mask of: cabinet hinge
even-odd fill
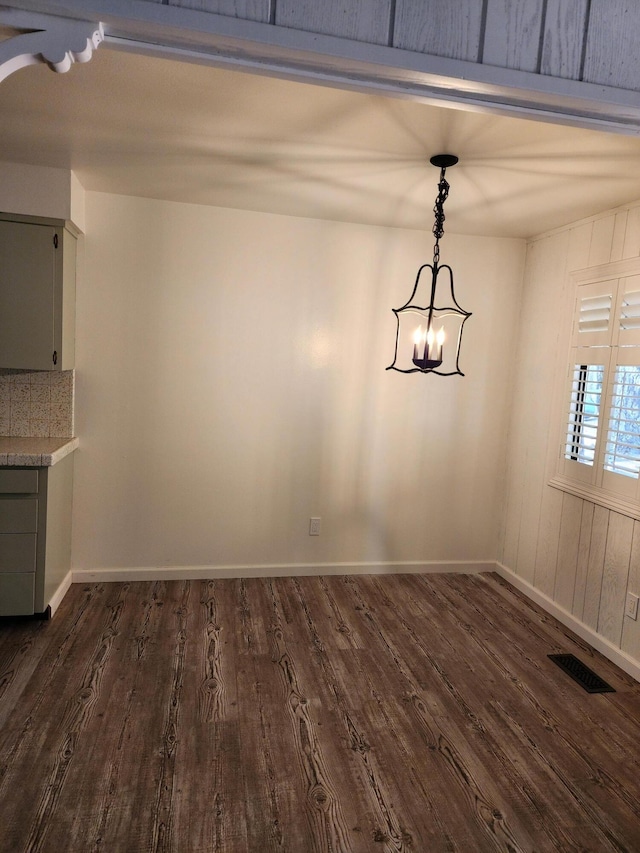
[[[54,234],[53,239],[53,244],[55,249],[57,249],[59,244],[58,234]]]

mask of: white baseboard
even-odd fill
[[[504,565],[496,563],[494,568],[497,573],[508,582],[549,613],[611,661],[636,680],[640,682],[640,663],[578,619],[528,582],[518,576]]]
[[[49,607],[51,608],[51,616],[53,616],[64,598],[74,580],[72,571],[69,571],[59,586],[54,593],[49,603]]]
[[[233,566],[194,566],[107,568],[88,570],[73,570],[73,583],[149,581],[154,580],[193,580],[206,579],[335,575],[398,574],[421,573],[462,573],[469,574],[496,570],[494,561],[456,561],[422,562],[412,561],[387,563],[376,562],[296,564],[276,564]]]

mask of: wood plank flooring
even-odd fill
[[[52,622],[0,621],[0,853],[68,851],[211,853],[419,853],[503,851],[640,851],[640,686],[495,575],[326,577],[73,585]],[[572,652],[616,688],[616,693],[589,695],[546,658],[556,652]]]

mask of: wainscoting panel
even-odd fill
[[[636,204],[594,217],[532,240],[528,248],[514,402],[511,425],[502,564],[530,591],[534,589],[544,607],[552,605],[582,626],[588,636],[600,637],[604,648],[619,649],[628,657],[640,663],[640,623],[624,614],[627,592],[640,596],[640,521],[549,486],[560,448],[558,384],[552,377],[570,347],[567,339],[568,273],[618,260],[640,257],[640,205]]]

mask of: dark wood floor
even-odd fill
[[[71,851],[211,853],[438,851],[640,851],[640,686],[492,574],[302,578],[75,585],[50,623],[7,621],[0,623],[0,851]],[[616,688],[617,693],[589,695],[546,658],[548,653],[572,651]]]

